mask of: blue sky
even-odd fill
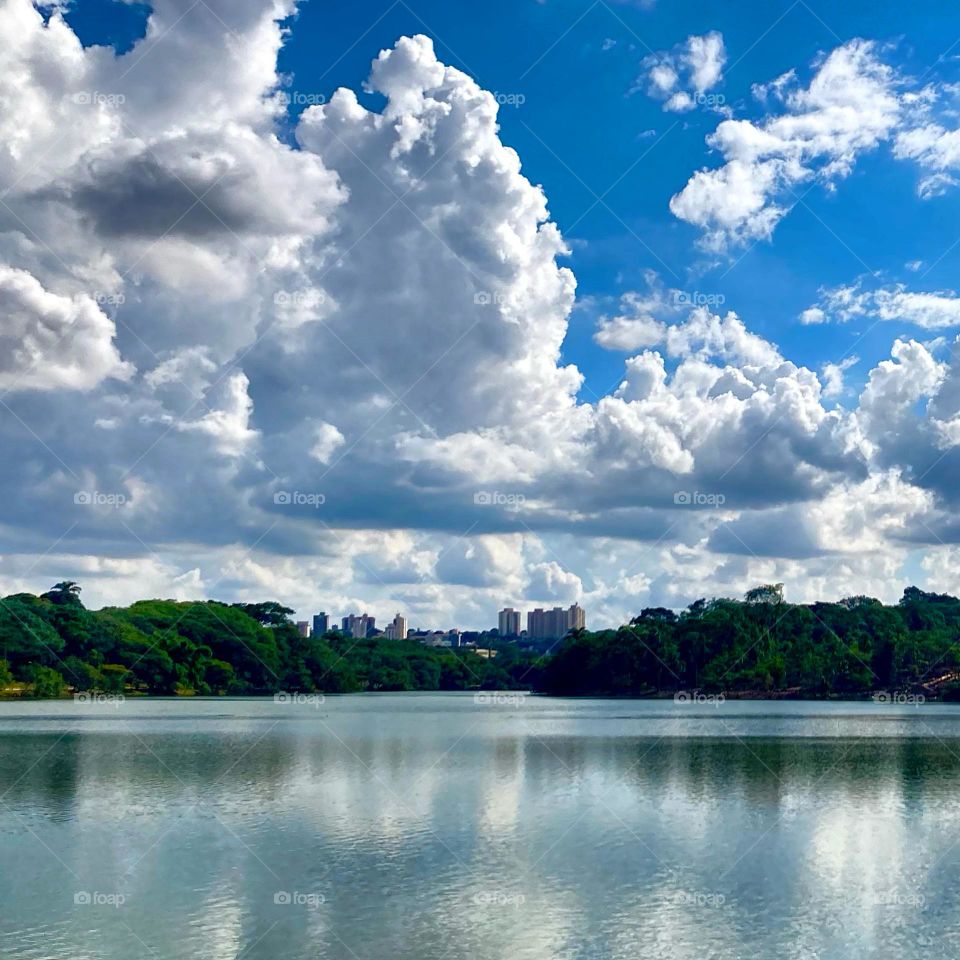
[[[763,2],[706,5],[694,2],[648,4],[510,0],[477,6],[420,0],[415,4],[358,2],[335,10],[320,2],[305,3],[279,63],[298,89],[330,95],[339,85],[361,90],[372,54],[404,34],[427,33],[444,59],[467,72],[489,91],[524,96],[524,104],[500,109],[502,140],[519,151],[527,177],[545,188],[552,215],[573,247],[571,260],[582,297],[616,296],[639,285],[644,268],[656,269],[671,286],[720,293],[756,332],[775,341],[791,359],[814,366],[844,356],[854,342],[863,363],[849,375],[854,384],[889,348],[888,330],[872,330],[868,321],[837,328],[803,328],[796,322],[800,312],[816,300],[818,287],[845,284],[867,271],[882,271],[891,280],[917,281],[904,264],[924,260],[923,288],[934,290],[955,285],[958,264],[960,195],[954,193],[927,204],[916,198],[917,170],[890,160],[887,146],[866,157],[834,193],[815,186],[779,228],[774,243],[759,242],[741,256],[700,273],[707,260],[693,248],[698,231],[671,216],[667,203],[695,169],[718,162],[703,142],[720,118],[705,109],[677,116],[635,88],[645,55],[670,48],[690,35],[721,31],[730,62],[718,91],[741,117],[760,114],[750,89],[795,68],[807,80],[817,56],[859,36],[890,44],[889,61],[928,81],[956,79],[960,47],[960,9],[944,3],[914,4]],[[563,353],[586,373],[588,385],[603,393],[621,374],[621,358],[597,350],[592,342],[594,313],[589,310],[574,315]]]
[[[904,281],[919,289],[935,290],[954,287],[960,256],[960,192],[941,196],[932,205],[916,198],[917,169],[891,162],[887,145],[861,159],[854,173],[833,190],[802,188],[803,201],[778,228],[774,243],[761,241],[716,264],[695,249],[697,230],[671,216],[667,204],[695,169],[718,163],[704,140],[721,118],[707,108],[680,115],[665,112],[637,86],[644,57],[670,49],[690,35],[721,31],[729,60],[717,92],[740,118],[763,115],[750,90],[794,68],[807,81],[819,56],[856,37],[867,37],[889,45],[884,58],[925,82],[955,80],[960,52],[960,10],[939,2],[907,6],[861,2],[838,5],[790,0],[730,4],[499,0],[480,7],[427,0],[339,5],[309,0],[289,22],[291,32],[278,61],[293,90],[328,97],[341,85],[355,90],[369,107],[378,108],[384,98],[362,92],[372,58],[402,35],[430,35],[441,58],[472,76],[482,86],[509,99],[499,113],[503,141],[520,153],[526,177],[545,188],[552,215],[573,249],[570,258],[585,305],[572,316],[563,356],[583,371],[588,389],[601,396],[620,380],[623,358],[597,349],[592,340],[599,298],[613,298],[642,284],[643,270],[655,269],[669,286],[724,295],[726,308],[736,310],[754,331],[777,343],[792,360],[815,367],[855,352],[861,361],[846,378],[854,387],[889,349],[889,332],[868,319],[838,327],[803,328],[796,319],[816,299],[818,288],[848,284],[861,274],[880,271],[887,282]],[[65,17],[86,43],[111,43],[122,52],[142,33],[150,6],[109,0],[76,0]],[[904,264],[922,260],[920,278]],[[304,108],[293,102],[289,113],[297,116]]]
[[[960,356],[954,349],[960,318],[960,11],[942,4],[601,2],[353,3],[283,0],[85,0],[54,4],[9,0],[0,9],[0,31],[19,40],[0,54],[0,300],[5,323],[0,371],[0,437],[13,455],[0,470],[0,516],[11,550],[0,559],[2,587],[38,591],[63,578],[81,581],[94,605],[149,595],[279,599],[303,612],[406,611],[415,625],[492,625],[497,607],[584,603],[592,625],[620,623],[645,605],[683,606],[704,595],[738,595],[759,582],[784,581],[794,601],[863,592],[894,600],[908,583],[960,591]]]

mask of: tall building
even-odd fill
[[[512,608],[508,607],[500,611],[498,617],[498,628],[500,636],[519,636],[521,631],[521,612]]]
[[[406,640],[408,633],[407,620],[398,612],[391,623],[387,625],[385,632],[385,636],[390,639]]]
[[[330,620],[329,615],[322,611],[313,617],[313,621],[312,632],[313,636],[320,636],[329,631],[330,625]]]
[[[302,637],[310,637],[310,625],[308,621],[297,621],[296,626],[299,633]]]
[[[568,608],[556,607],[551,610],[545,610],[539,607],[527,614],[527,631],[528,637],[536,639],[561,639],[572,630],[585,627],[585,612],[577,603]]]
[[[537,608],[527,613],[527,632],[528,638],[540,639],[546,637],[546,626],[545,613],[542,608]]]
[[[375,628],[375,617],[370,617],[365,613],[361,615],[348,615],[342,619],[342,628],[344,633],[349,636],[356,638],[365,638],[371,634]]]

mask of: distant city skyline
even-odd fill
[[[409,618],[399,610],[381,632],[388,639],[406,639],[412,634],[438,634],[465,633],[492,634],[495,630],[500,636],[509,637],[525,636],[531,639],[563,638],[569,631],[586,627],[586,612],[577,602],[566,608],[557,606],[549,609],[535,607],[525,613],[522,609],[506,607],[497,612],[497,624],[477,629],[458,625],[448,627],[410,626]],[[373,635],[377,632],[376,617],[365,612],[344,614],[340,621],[339,631],[346,635],[361,638]],[[318,635],[331,630],[331,616],[324,610],[312,616],[312,621],[298,619],[294,621],[302,636]]]

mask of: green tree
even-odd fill
[[[37,698],[56,698],[62,695],[66,685],[64,678],[60,673],[51,668],[37,664],[31,666],[27,672],[27,678],[31,686],[32,695]]]

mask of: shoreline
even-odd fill
[[[462,698],[482,696],[486,698],[511,697],[581,701],[596,700],[632,702],[657,702],[672,701],[678,706],[717,706],[726,702],[797,702],[822,703],[827,702],[874,703],[891,706],[921,706],[925,704],[949,704],[960,701],[944,700],[939,697],[898,691],[876,691],[859,695],[824,694],[812,695],[793,690],[777,691],[736,691],[712,693],[680,691],[660,692],[643,696],[621,695],[600,693],[582,694],[558,694],[518,689],[497,690],[385,690],[336,693],[307,692],[287,693],[288,697],[319,697],[323,700],[353,697],[420,696],[449,696]],[[0,694],[0,705],[7,703],[50,703],[105,704],[132,701],[174,701],[187,702],[272,701],[281,706],[285,701],[276,699],[278,693],[221,695],[203,694],[174,694],[160,695],[141,692],[122,693],[84,693],[79,701],[74,693],[56,697],[38,697],[16,694]],[[679,700],[676,694],[685,694]]]

